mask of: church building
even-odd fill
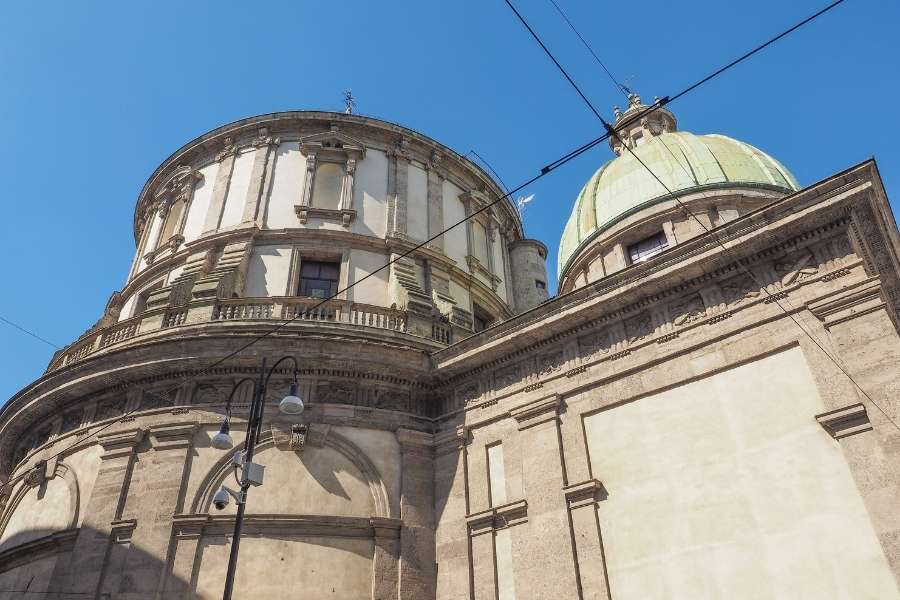
[[[671,110],[632,98],[626,110],[616,112],[612,157],[586,178],[558,244],[558,296],[548,296],[547,245],[527,236],[515,205],[488,172],[447,146],[400,125],[355,114],[303,111],[267,114],[224,125],[182,146],[160,165],[137,196],[133,225],[136,252],[129,272],[93,327],[54,355],[43,375],[9,399],[0,411],[0,599],[222,599],[238,504],[228,498],[261,364],[277,365],[265,387],[265,412],[253,462],[264,467],[263,483],[248,490],[234,586],[235,599],[430,600],[900,600],[900,237],[874,159],[803,187],[775,157],[726,135],[683,132]],[[300,398],[303,412],[279,411],[284,396]]]

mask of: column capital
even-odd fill
[[[149,430],[152,446],[155,450],[164,450],[190,447],[193,442],[193,437],[200,425],[196,422],[164,423],[152,425]]]
[[[435,440],[435,436],[432,434],[405,428],[397,428],[395,434],[403,452],[416,452],[425,453],[429,452],[434,445]]]
[[[516,420],[520,431],[557,418],[561,404],[561,400],[558,394],[553,395],[512,408],[509,412],[510,416]]]
[[[97,436],[97,441],[103,449],[104,453],[101,458],[106,459],[115,458],[132,454],[136,446],[144,437],[145,431],[140,428],[129,428],[115,431],[109,431],[102,433]]]

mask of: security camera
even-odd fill
[[[213,498],[213,505],[218,510],[223,510],[230,503],[230,499],[233,498],[239,503],[241,502],[241,497],[235,492],[223,485]]]
[[[227,490],[223,487],[214,495],[213,499],[213,503],[214,507],[218,510],[222,510],[226,508],[230,501],[230,495]]]

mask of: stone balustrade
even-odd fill
[[[73,343],[55,354],[46,371],[52,371],[82,360],[92,354],[154,331],[206,322],[239,321],[285,321],[331,323],[399,332],[428,338],[427,331],[418,334],[409,328],[409,316],[407,311],[338,299],[323,301],[315,298],[295,297],[274,297],[270,298],[238,298],[218,300],[210,313],[202,314],[202,304],[148,311],[140,315],[112,325],[90,331]],[[435,320],[431,327],[431,340],[448,346],[453,338],[452,325]]]

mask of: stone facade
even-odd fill
[[[235,509],[213,510],[212,494],[231,477],[230,454],[210,447],[234,383],[255,373],[261,358],[292,354],[301,365],[299,394],[309,404],[302,416],[279,415],[275,407],[292,373],[275,373],[257,461],[266,466],[265,484],[250,491],[235,598],[309,597],[395,599],[900,598],[900,338],[900,238],[873,160],[688,237],[648,260],[590,278],[548,302],[527,285],[543,275],[544,246],[524,239],[514,210],[501,204],[504,223],[424,246],[393,265],[376,303],[341,298],[323,305],[283,293],[244,296],[256,266],[281,253],[274,246],[316,258],[341,254],[341,286],[356,281],[354,248],[397,257],[416,245],[409,232],[452,222],[454,209],[469,215],[499,190],[472,185],[457,207],[443,202],[448,188],[435,185],[449,161],[474,179],[479,171],[412,131],[385,149],[384,236],[352,230],[373,218],[348,190],[348,167],[334,208],[315,207],[315,191],[298,199],[291,227],[272,228],[254,220],[274,208],[269,163],[287,131],[309,115],[250,119],[204,137],[172,156],[142,193],[136,222],[139,251],[126,290],[114,296],[97,326],[56,356],[45,374],[7,402],[0,419],[0,598],[19,598],[24,589],[49,598],[215,598],[221,596]],[[239,159],[245,138],[258,154],[245,165],[247,185],[240,226],[227,229],[203,215],[210,231],[145,258],[154,209],[186,197],[198,192],[192,157],[207,152],[222,164]],[[340,143],[359,185],[377,137],[400,129],[361,118],[316,114],[311,121],[322,130],[296,142],[320,161]],[[459,292],[463,285],[500,321],[476,332],[473,300]],[[250,398],[238,390],[231,433],[240,444]],[[221,358],[288,320],[283,327],[221,363]],[[163,273],[162,281],[124,314],[123,307]],[[428,173],[411,177],[402,167],[424,158]],[[227,191],[209,193],[209,206],[229,204]],[[480,256],[465,248],[494,239]],[[298,424],[306,427],[301,441],[290,442]]]

